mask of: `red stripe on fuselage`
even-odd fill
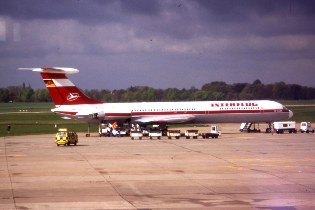
[[[202,115],[221,114],[255,114],[260,113],[258,114],[269,113],[273,113],[284,112],[288,113],[289,111],[290,110],[280,109],[258,109],[254,110],[219,110],[211,111],[213,110],[197,111],[169,111],[161,112],[159,111],[155,112],[149,111],[151,112],[133,112],[132,111],[131,116],[136,117],[145,116],[164,115],[185,115],[183,114],[192,115]],[[108,115],[114,116],[119,114],[117,113],[106,113],[106,116],[110,116]]]
[[[158,115],[177,115],[190,114],[195,115],[206,114],[206,111],[170,111],[160,112],[156,111],[158,112],[132,112],[131,116],[141,116]]]
[[[259,109],[257,110],[224,110],[212,111],[208,111],[208,114],[255,114],[260,113],[258,114],[269,113],[274,113],[285,112],[289,112],[288,110],[274,109],[267,109],[269,110],[263,109]]]

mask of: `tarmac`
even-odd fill
[[[88,138],[83,134],[79,134],[79,144],[75,146],[56,146],[53,135],[12,136],[2,137],[0,141],[0,209],[182,209],[271,209],[275,210],[286,209],[315,209],[315,134],[284,134],[242,133],[238,132],[238,124],[233,125],[222,125],[222,135],[217,139],[188,139],[170,140],[164,137],[160,140],[132,140],[128,137],[119,138],[99,137],[95,134]]]

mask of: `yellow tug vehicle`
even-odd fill
[[[78,141],[78,134],[77,136],[76,132],[69,132],[68,129],[64,128],[60,128],[56,134],[55,141],[57,145],[58,146],[62,145],[66,146],[66,145],[70,146],[70,144],[77,145]]]

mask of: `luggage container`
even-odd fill
[[[186,139],[191,139],[189,138],[197,139],[199,134],[198,135],[198,130],[187,130],[186,129],[185,134]]]
[[[297,133],[297,131],[295,127],[296,126],[296,122],[294,121],[285,121],[283,122],[275,122],[273,123],[273,127],[274,131],[278,134],[283,134],[285,132],[293,133]]]
[[[134,130],[136,131],[130,131],[130,136],[132,140],[137,139],[141,140],[143,136],[143,135],[142,131],[138,130]]]
[[[158,138],[156,139],[161,139],[162,133],[162,131],[160,130],[150,130],[149,133],[149,138],[152,139],[154,138],[152,137]]]
[[[174,136],[175,139],[179,139],[181,135],[180,130],[167,130],[167,135],[168,139],[172,139]]]

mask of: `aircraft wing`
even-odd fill
[[[150,116],[145,116],[133,117],[132,121],[133,121],[140,124],[168,124],[185,123],[191,121],[196,117],[193,115],[188,115],[182,114],[184,115],[168,115]]]

